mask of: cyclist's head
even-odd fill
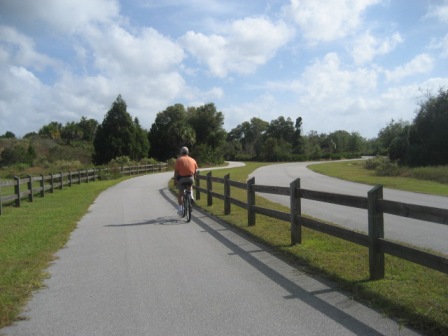
[[[184,146],[184,147],[181,148],[180,153],[182,155],[188,155],[189,153],[189,152],[188,148]]]

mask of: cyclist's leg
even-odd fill
[[[178,181],[178,198],[177,196],[178,202],[178,209],[177,213],[180,215],[182,215],[183,211],[183,200],[184,188]]]
[[[195,201],[193,193],[193,188],[191,183],[189,187],[190,193],[190,197],[192,205],[193,203],[194,205]]]

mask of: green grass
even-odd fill
[[[370,170],[364,169],[365,160],[357,160],[355,161],[344,161],[320,164],[315,164],[308,166],[308,168],[318,173],[346,180],[373,185],[380,184],[387,188],[396,189],[415,192],[429,194],[444,196],[448,196],[448,184],[439,183],[435,181],[425,180],[409,177],[400,177],[376,176],[374,170]]]
[[[387,315],[398,319],[402,323],[413,327],[429,335],[448,334],[448,275],[387,255],[385,280],[369,281],[368,258],[367,248],[327,235],[303,227],[302,234],[302,245],[290,246],[290,227],[288,223],[257,214],[256,225],[251,227],[247,226],[247,211],[232,205],[231,215],[224,215],[223,202],[214,197],[212,206],[206,206],[206,198],[203,193],[197,203],[200,207],[249,235],[254,239],[272,247],[287,260],[308,272],[322,276],[336,281],[342,289],[349,291],[354,298],[371,306]],[[266,164],[249,163],[246,167],[213,171],[213,176],[222,177],[229,173],[231,180],[245,182],[249,174],[255,169]],[[347,163],[334,164],[342,177],[344,171],[359,182],[365,182],[359,169],[345,169],[354,165]],[[263,207],[289,212],[288,208],[272,203],[261,197],[257,197],[256,204]],[[231,187],[231,197],[246,201],[246,191]],[[431,190],[417,185],[427,183],[423,181],[415,182],[416,190],[425,189],[429,194]],[[213,191],[223,193],[222,185],[214,182]],[[367,180],[376,185],[375,177],[369,176]],[[400,183],[396,181],[395,186],[400,189]],[[326,164],[315,165],[320,168]],[[206,181],[201,181],[204,186]]]
[[[121,180],[106,181],[77,185],[57,191],[53,194],[47,192],[44,198],[36,197],[33,203],[24,201],[19,209],[8,205],[3,208],[3,213],[0,217],[0,329],[19,317],[21,309],[31,295],[32,291],[42,286],[43,281],[47,275],[45,271],[49,264],[54,258],[54,254],[64,246],[80,218],[87,212],[88,208],[100,192],[121,181]]]

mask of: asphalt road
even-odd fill
[[[172,335],[283,335],[418,335],[382,315],[352,300],[330,283],[308,275],[280,260],[265,247],[253,243],[227,226],[196,210],[190,223],[176,216],[175,199],[166,186],[173,173],[161,173],[132,178],[104,191],[96,200],[73,233],[66,247],[59,251],[57,258],[48,270],[50,276],[45,282],[46,286],[35,294],[23,313],[23,320],[0,330],[0,334],[11,336],[76,336],[102,335],[107,336]]]
[[[315,173],[305,167],[311,163],[302,163],[298,162],[267,166],[256,169],[250,177],[254,176],[256,184],[278,186],[289,186],[295,179],[300,178],[301,187],[305,189],[341,194],[367,197],[367,192],[373,187],[368,185],[344,181]],[[403,242],[422,248],[428,248],[448,255],[448,226],[444,225],[385,214],[384,220],[385,238]],[[324,220],[332,222],[348,228],[364,232],[368,232],[368,225],[367,210],[358,209],[303,199],[302,204],[302,213]],[[448,197],[435,196],[389,189],[385,188],[383,192],[384,199],[407,203],[447,209],[448,205]],[[289,207],[289,197],[275,195],[263,194],[265,198]]]

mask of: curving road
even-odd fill
[[[349,182],[316,173],[305,167],[311,163],[298,162],[267,166],[255,170],[251,176],[255,177],[256,184],[278,186],[289,186],[295,179],[300,178],[302,188],[333,193],[367,197],[367,192],[373,187],[364,184]],[[400,241],[414,245],[418,247],[432,249],[448,255],[448,226],[444,225],[390,215],[384,215],[385,238]],[[353,208],[312,201],[304,199],[302,203],[302,213],[324,220],[332,222],[348,228],[364,232],[368,232],[367,211]],[[383,193],[384,199],[407,203],[422,205],[440,208],[448,209],[448,197],[426,195],[422,194],[395,190],[384,188]],[[284,196],[262,194],[265,198],[289,207],[289,198]]]
[[[166,186],[173,173],[162,173],[132,178],[104,191],[91,206],[89,211],[78,224],[65,248],[60,251],[55,262],[48,270],[50,276],[45,283],[46,287],[36,293],[25,309],[22,320],[0,331],[1,336],[95,336],[202,335],[375,335],[418,335],[413,331],[354,301],[336,288],[334,284],[309,276],[278,259],[264,247],[253,243],[224,224],[198,211],[194,212],[192,221],[188,223],[176,216],[175,199]]]

